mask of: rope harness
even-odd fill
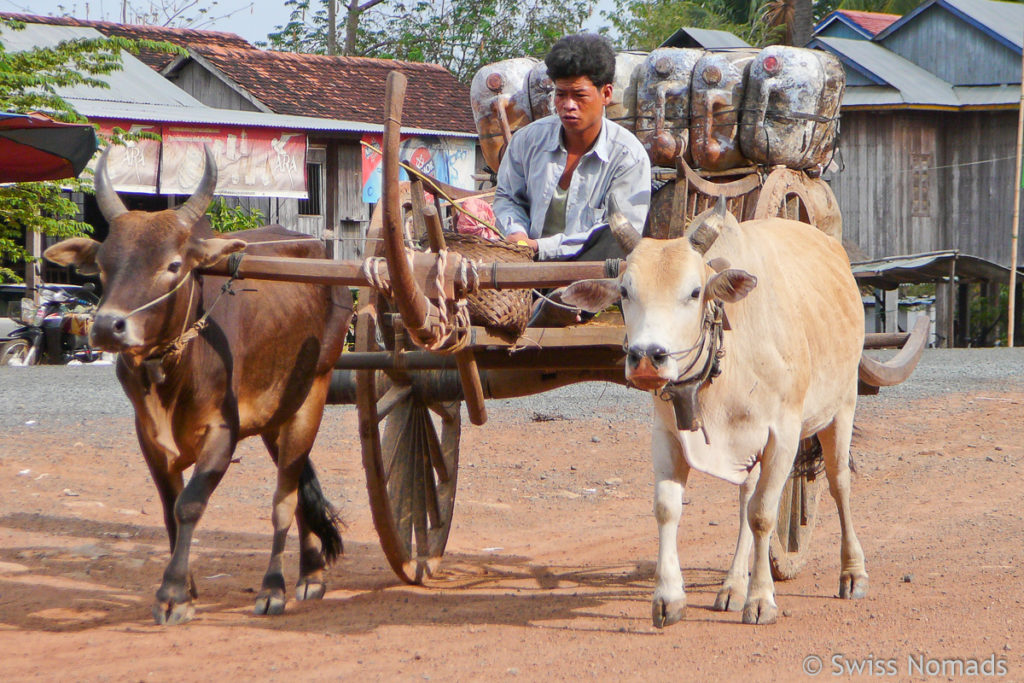
[[[658,393],[658,398],[672,403],[677,427],[681,431],[701,431],[707,444],[711,442],[703,423],[697,392],[721,374],[721,362],[725,355],[724,342],[725,317],[723,303],[716,298],[706,306],[699,334],[694,344],[687,348],[665,354],[677,359],[697,351],[690,362],[677,375],[676,379],[667,383]],[[628,340],[624,345],[624,350],[628,350]]]

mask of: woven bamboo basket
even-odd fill
[[[467,298],[471,322],[516,337],[520,336],[526,328],[531,312],[532,295],[529,289],[515,289],[499,290],[489,289],[470,294]],[[533,260],[533,251],[529,247],[510,243],[489,240],[479,236],[446,231],[444,235],[448,249],[470,259],[483,263],[500,262],[529,262]],[[481,272],[481,277],[487,276]]]

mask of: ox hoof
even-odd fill
[[[279,615],[284,613],[286,600],[283,592],[279,591],[263,591],[258,596],[255,602],[254,611],[254,615]]]
[[[843,572],[840,577],[839,590],[840,599],[858,599],[866,597],[868,590],[868,577],[866,573],[859,574],[855,574],[851,572]]]
[[[153,607],[152,612],[154,620],[157,625],[164,625],[169,626],[183,624],[190,621],[194,618],[195,610],[192,602],[178,603],[157,602]]]
[[[655,598],[652,604],[652,619],[653,625],[657,628],[663,628],[679,622],[684,618],[686,609],[686,602],[685,598],[666,602],[663,598]]]
[[[719,591],[713,606],[713,609],[717,611],[739,611],[743,609],[746,596],[746,590],[741,591],[738,589],[724,586]]]
[[[313,579],[300,579],[296,586],[295,593],[296,600],[317,600],[322,599],[326,590],[325,582]]]
[[[746,624],[771,624],[776,622],[778,615],[778,607],[766,599],[755,599],[747,602],[743,609],[742,621]]]

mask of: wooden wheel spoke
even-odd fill
[[[425,417],[425,425],[427,447],[430,463],[440,482],[447,483],[450,479],[450,475],[447,464],[444,460],[441,443],[433,423],[428,414]]]
[[[441,502],[439,498],[438,486],[431,468],[425,464],[423,482],[426,511],[430,530],[439,529],[445,522],[441,517]]]
[[[445,423],[450,424],[454,423],[457,418],[457,412],[459,409],[459,404],[457,403],[452,404],[432,402],[428,404],[429,409],[441,418]],[[450,406],[455,405],[455,412],[452,412]]]
[[[410,470],[412,474],[411,485],[412,508],[413,512],[412,525],[415,533],[416,555],[421,557],[429,554],[429,539],[427,527],[427,508],[426,492],[422,482],[427,476],[427,466],[425,452],[428,439],[426,426],[430,419],[425,409],[421,407],[415,408],[412,422],[415,430],[415,437],[410,441],[416,445],[414,451],[410,453],[411,465]]]
[[[387,417],[396,406],[401,402],[406,399],[412,390],[411,385],[392,385],[377,402],[376,409],[378,422]]]

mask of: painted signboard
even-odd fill
[[[161,152],[161,170],[159,188],[161,194],[190,194],[198,184],[204,165],[203,145],[208,146],[212,152],[218,168],[217,194],[237,196],[271,196],[306,199],[307,195],[305,184],[306,136],[303,132],[261,128],[245,128],[228,126],[178,125],[164,124],[163,129],[163,140]]]
[[[439,137],[402,136],[399,157],[401,161],[445,183],[468,190],[474,189],[473,174],[475,170],[475,141],[471,139]],[[362,198],[364,202],[372,204],[380,201],[382,172],[380,150],[382,142],[382,135],[367,134],[362,137]],[[400,173],[400,180],[409,180],[408,175],[403,168]]]
[[[160,142],[156,140],[142,139],[134,141],[128,141],[123,145],[112,145],[107,160],[107,172],[116,191],[152,194],[156,194],[160,159]],[[99,121],[99,135],[108,140],[116,127],[129,134],[149,133],[159,135],[162,125],[133,122],[105,121]],[[90,163],[89,168],[94,170],[98,155]]]

